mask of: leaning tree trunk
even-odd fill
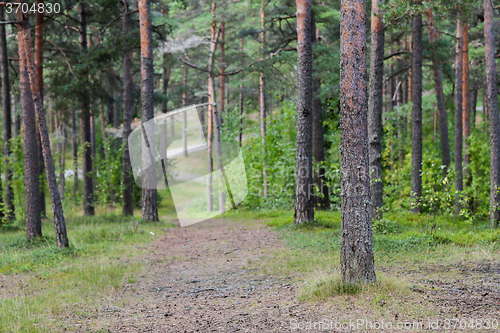
[[[60,151],[61,155],[59,161],[59,189],[61,200],[65,199],[64,198],[65,186],[65,156],[66,146],[67,136],[66,134],[67,132],[64,125],[62,127],[62,132],[63,140],[61,144],[60,142]]]
[[[88,93],[85,92],[81,94],[81,125],[82,145],[83,155],[82,153],[83,167],[84,196],[83,200],[84,216],[95,215],[94,202],[94,188],[92,172],[92,160],[91,143],[92,139],[91,132],[90,105],[89,97]],[[80,41],[82,53],[87,53],[87,29],[85,1],[84,0],[80,0],[79,4],[80,24]],[[83,74],[85,79],[87,78],[87,74]]]
[[[154,102],[153,98],[154,88],[154,77],[152,39],[152,29],[150,0],[139,0],[138,4],[140,25],[141,55],[141,76],[142,80],[141,95],[141,119],[143,124],[154,117]],[[142,188],[142,196],[141,219],[152,221],[158,221],[158,213],[157,190]]]
[[[32,94],[35,111],[39,128],[44,161],[46,168],[46,173],[47,181],[51,198],[54,223],[58,248],[66,248],[69,246],[66,230],[65,220],[63,212],[62,204],[56,181],[55,170],[52,157],[48,132],[44,114],[42,101],[34,65],[33,54],[31,47],[31,36],[27,13],[24,15],[20,10],[16,15],[18,23],[18,29],[19,57],[23,59],[24,64],[29,77],[29,82]],[[26,4],[25,0],[21,2]]]
[[[495,55],[494,16],[494,10],[491,0],[484,0],[484,12],[485,16],[484,25],[486,68],[487,94],[487,104],[490,121],[490,179],[491,183],[490,192],[490,222],[494,228],[498,227],[500,216],[500,192],[499,190],[500,182],[500,123],[498,106]]]
[[[383,125],[382,121],[383,101],[383,84],[384,48],[384,24],[382,18],[382,13],[379,7],[380,0],[372,0],[371,35],[371,50],[368,107],[368,127],[369,149],[369,159],[371,202],[371,211],[374,219],[381,219],[383,215],[383,191],[382,168],[382,145]]]
[[[366,64],[366,32],[365,28],[366,14],[366,0],[341,0],[340,76],[341,159],[341,256],[340,254],[342,280],[346,283],[371,283],[376,281],[374,266],[372,216],[371,217],[370,196],[369,156],[368,148]]]
[[[470,93],[469,88],[469,47],[468,24],[464,22],[463,37],[463,60],[462,103],[462,112],[463,146],[464,153],[463,160],[463,176],[465,179],[465,186],[470,187],[472,183],[472,174],[469,168],[470,159],[470,155],[468,151],[468,140],[471,132],[469,96]],[[465,198],[470,205],[471,198]]]
[[[455,215],[459,215],[461,209],[460,196],[459,192],[463,191],[462,159],[462,149],[463,145],[462,136],[462,105],[463,73],[463,26],[459,19],[457,21],[457,33],[456,50],[455,73],[455,132],[454,155],[455,179],[455,191],[457,194],[455,200]]]
[[[20,64],[20,77],[21,91],[22,113],[22,125],[23,145],[24,167],[25,204],[26,226],[26,237],[28,240],[42,235],[40,208],[39,179],[38,149],[36,133],[36,121],[32,95],[30,87],[28,74],[26,70],[26,66],[23,55],[21,56],[22,51],[19,48]]]
[[[122,166],[123,184],[123,190],[122,194],[123,198],[122,214],[126,216],[133,216],[133,199],[132,192],[133,176],[130,158],[130,153],[128,143],[128,137],[131,132],[131,125],[133,113],[132,88],[131,65],[131,52],[126,44],[125,56],[123,62],[123,148]],[[124,34],[128,34],[130,29],[130,22],[128,6],[128,0],[124,0],[123,3],[123,22],[122,20]]]
[[[324,136],[322,114],[322,103],[319,95],[320,93],[321,81],[317,78],[312,78],[313,113],[312,128],[313,136],[312,141],[314,162],[318,165],[318,171],[314,170],[314,182],[320,195],[315,195],[315,203],[317,208],[325,210],[330,208],[330,202],[328,188],[326,182],[325,167],[320,164],[325,161],[324,140]],[[317,43],[316,27],[315,22],[314,13],[312,13],[311,30],[311,40],[313,46]]]
[[[312,51],[311,0],[297,0],[297,81],[298,87],[296,132],[296,176],[295,205],[294,224],[301,224],[314,221],[314,197],[311,192],[313,182],[312,171],[312,127],[313,119],[312,74]]]
[[[266,148],[265,150],[266,142],[266,106],[265,91],[266,87],[265,80],[265,76],[263,72],[260,72],[259,81],[259,105],[260,125],[260,129],[262,149],[262,161],[263,165],[262,169],[263,183],[263,193],[264,205],[265,207],[265,202],[268,195],[268,190],[267,173],[265,160],[266,158]],[[260,44],[260,48],[261,60],[264,60],[264,47],[266,42],[265,23],[265,0],[261,1],[260,17],[261,23]]]
[[[42,101],[43,102],[44,91],[43,82],[43,41],[44,19],[44,11],[37,11],[35,17],[36,21],[35,32],[35,61],[36,73],[38,80]],[[45,187],[45,183],[42,176],[40,179],[40,195],[41,215],[43,219],[47,216],[46,212]],[[41,142],[38,123],[37,126],[37,133],[39,148],[38,146],[39,154],[38,160],[39,166],[39,171],[41,177],[44,173],[45,167],[43,157]],[[43,4],[45,0],[37,0],[36,5]]]
[[[4,156],[11,157],[10,140],[12,135],[11,130],[12,126],[11,113],[11,101],[9,76],[8,61],[6,35],[5,25],[0,25],[0,63],[1,71],[2,93],[3,119],[3,123],[4,129],[3,133],[4,145]],[[5,187],[4,210],[4,216],[7,221],[11,221],[15,220],[14,195],[11,184],[12,176],[12,170],[9,162],[6,162],[6,165],[4,173]],[[0,8],[0,21],[5,21],[4,9],[2,5]]]
[[[442,73],[437,54],[432,54],[433,71],[435,86],[439,119],[439,125],[442,163],[445,167],[443,170],[443,178],[446,177],[451,162],[449,142],[447,118],[443,88]],[[434,46],[439,37],[439,33],[435,28],[432,10],[430,9],[426,12],[429,35],[429,41]],[[433,47],[434,51],[437,48]]]
[[[422,164],[422,51],[423,47],[422,40],[422,23],[421,14],[418,14],[413,17],[412,30],[413,55],[412,74],[412,160],[411,183],[411,194],[412,212],[419,213],[422,211],[421,201],[422,191],[422,178],[421,174]]]

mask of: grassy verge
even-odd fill
[[[56,318],[69,312],[84,315],[93,307],[99,307],[99,301],[116,292],[126,283],[134,283],[142,266],[138,259],[143,250],[142,245],[150,242],[167,228],[174,225],[169,223],[149,223],[139,222],[137,218],[109,214],[92,217],[69,218],[67,222],[70,249],[61,250],[56,247],[54,231],[50,220],[45,220],[43,224],[44,237],[30,242],[25,241],[24,228],[18,224],[0,226],[0,313],[0,332],[51,332],[59,328]]]
[[[369,315],[391,316],[391,313],[405,313],[411,318],[434,317],[437,312],[413,290],[421,267],[429,268],[428,278],[439,277],[440,272],[433,272],[433,268],[438,266],[451,267],[460,262],[493,260],[500,246],[500,230],[490,230],[488,221],[479,221],[473,225],[466,223],[463,219],[447,216],[439,216],[415,215],[408,213],[386,213],[384,221],[374,221],[374,240],[375,262],[377,273],[377,284],[365,286],[344,285],[340,278],[340,231],[341,219],[340,212],[316,212],[316,220],[312,223],[302,226],[293,225],[293,211],[263,211],[261,212],[236,212],[225,215],[232,218],[264,220],[280,233],[280,238],[286,243],[286,249],[277,253],[271,258],[252,263],[253,268],[259,269],[265,273],[275,275],[295,275],[299,286],[298,299],[313,301],[331,299],[334,303],[347,307],[353,306],[367,309]],[[451,272],[446,272],[442,279],[452,279]]]

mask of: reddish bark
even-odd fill
[[[139,0],[138,2],[140,29],[141,59],[141,76],[142,80],[141,95],[141,121],[144,123],[154,117],[154,101],[153,99],[154,87],[153,49],[151,11],[151,5],[150,0]],[[142,188],[142,198],[141,217],[143,220],[158,221],[157,189],[148,189]]]
[[[20,58],[24,58],[23,60],[29,77],[29,81],[33,99],[34,106],[40,132],[41,143],[46,170],[46,176],[52,203],[52,208],[58,248],[68,248],[68,242],[65,221],[60,194],[57,187],[57,183],[55,173],[55,168],[53,162],[50,145],[49,136],[43,110],[43,106],[35,69],[33,55],[31,48],[31,35],[27,15],[19,11],[16,15],[18,22],[18,38],[20,53]],[[27,0],[22,0],[23,3]]]
[[[19,44],[20,70],[21,98],[22,106],[22,125],[23,145],[24,167],[25,200],[26,230],[26,237],[28,240],[42,235],[40,208],[39,180],[38,149],[36,133],[36,120],[32,95],[30,87],[28,74],[26,69],[25,58],[22,54],[22,48]]]
[[[369,157],[371,200],[371,209],[373,218],[380,219],[383,217],[383,192],[382,169],[382,145],[383,125],[382,121],[383,103],[383,83],[384,49],[385,40],[384,31],[384,25],[379,7],[379,1],[372,0],[371,33],[371,48],[370,71],[369,88],[368,119]]]

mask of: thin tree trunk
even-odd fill
[[[371,35],[371,50],[368,107],[368,117],[369,159],[371,202],[371,211],[374,219],[381,219],[383,215],[383,191],[382,168],[382,144],[383,126],[382,122],[383,102],[383,81],[384,47],[385,41],[384,30],[385,30],[379,6],[380,0],[372,0]]]
[[[23,60],[28,73],[35,111],[39,127],[44,160],[46,168],[46,173],[47,181],[51,198],[54,223],[58,248],[68,248],[68,242],[65,221],[60,195],[58,190],[51,150],[48,131],[43,110],[43,106],[35,69],[32,50],[31,49],[31,35],[28,20],[28,16],[19,11],[16,15],[18,23],[18,37],[20,53],[20,58],[24,58]],[[25,4],[25,0],[21,2]]]
[[[266,165],[265,161],[266,157],[266,150],[265,146],[266,140],[266,114],[265,91],[265,77],[262,71],[259,78],[259,103],[260,125],[260,132],[261,136],[263,169],[262,173],[263,177],[263,187],[264,191],[263,195],[264,201],[264,207],[268,192],[268,187]],[[260,15],[261,25],[260,42],[260,46],[261,60],[265,59],[264,58],[264,47],[266,42],[265,23],[265,0],[262,0],[261,3]]]
[[[220,55],[219,62],[219,107],[218,111],[219,115],[219,124],[223,124],[223,114],[225,110],[225,91],[226,93],[225,84],[225,77],[224,73],[226,65],[225,62],[225,23],[221,21],[220,25],[219,44]]]
[[[468,141],[471,129],[470,117],[469,82],[469,45],[468,24],[464,22],[463,37],[463,73],[462,105],[462,115],[463,137],[463,148],[464,152],[463,161],[463,176],[465,180],[465,187],[470,187],[472,183],[472,174],[469,169],[470,157],[468,150]],[[468,202],[472,198],[466,198]]]
[[[128,143],[128,137],[131,132],[131,125],[133,113],[132,88],[131,65],[132,60],[130,51],[126,50],[123,62],[123,148],[122,166],[123,182],[123,193],[122,191],[123,201],[122,214],[126,216],[133,216],[133,201],[132,192],[133,174],[130,159],[130,153]],[[130,22],[128,4],[128,0],[123,0],[123,17],[122,21],[123,31],[125,35],[129,33],[130,27]],[[124,48],[127,49],[128,45]]]
[[[243,94],[243,83],[244,75],[242,72],[241,76],[239,90],[239,112],[240,122],[239,141],[240,147],[242,146],[243,124],[243,111],[244,113],[243,106],[244,97]],[[244,46],[244,38],[241,38],[240,55],[240,67],[243,68]]]
[[[81,110],[81,128],[83,157],[83,170],[84,196],[83,200],[84,214],[86,216],[90,216],[95,214],[94,203],[94,180],[92,174],[92,158],[91,143],[92,139],[91,132],[90,106],[89,95],[84,92],[81,96],[82,107]],[[80,41],[82,53],[87,53],[87,19],[85,0],[80,0],[79,3],[80,25]],[[88,76],[84,74],[85,78]]]
[[[37,10],[35,20],[36,18],[35,35],[35,60],[36,74],[38,79],[40,92],[41,93],[42,103],[43,104],[44,89],[43,84],[43,38],[44,16],[44,12],[42,11],[38,12]],[[43,176],[45,168],[43,157],[39,127],[37,122],[37,136],[39,153],[38,158],[40,178],[40,203],[41,207],[40,209],[42,218],[46,218],[46,209],[45,188],[45,184]],[[44,0],[37,0],[35,4],[43,4]]]
[[[368,140],[367,117],[366,51],[366,4],[365,0],[341,0],[341,8],[340,73],[341,165],[341,250],[340,256],[342,280],[346,283],[371,283],[376,281],[374,265],[372,220],[370,202],[370,186]]]
[[[92,174],[94,178],[96,174],[96,168],[95,164],[96,160],[96,140],[95,125],[95,121],[94,110],[90,110],[90,122],[91,142],[90,146],[91,150],[92,160],[93,161],[92,166]]]
[[[119,128],[120,126],[120,104],[118,103],[119,97],[119,93],[116,93],[116,96],[113,111],[113,123],[114,121],[113,127],[115,128]]]
[[[462,159],[462,150],[463,146],[462,135],[462,100],[463,92],[462,94],[463,86],[463,26],[459,19],[457,21],[457,35],[456,50],[455,73],[455,132],[454,155],[455,177],[455,191],[459,192],[463,191]],[[461,209],[460,196],[458,193],[455,200],[455,215],[459,215]]]
[[[312,131],[313,135],[312,140],[314,162],[318,165],[318,171],[314,170],[314,182],[321,195],[315,196],[316,202],[316,208],[324,210],[330,208],[330,202],[328,188],[326,183],[325,170],[324,166],[320,166],[321,163],[325,161],[324,141],[324,137],[322,113],[322,103],[320,97],[320,93],[321,81],[317,78],[313,77],[312,82],[313,113],[312,118]],[[314,13],[312,13],[311,32],[312,46],[317,43],[316,27]],[[313,68],[313,73],[317,73],[316,72]],[[314,53],[312,53],[313,59],[314,57]]]
[[[163,90],[164,99],[162,102],[162,111],[163,113],[167,113],[167,98],[168,86],[170,78],[171,70],[167,62],[167,53],[163,53],[163,84],[162,88]]]
[[[476,124],[476,115],[477,99],[478,91],[479,90],[475,89],[471,91],[470,98],[470,111],[472,116],[471,123],[471,127],[474,128],[475,128]]]
[[[442,163],[445,167],[443,170],[443,179],[447,175],[451,161],[450,152],[448,131],[447,116],[444,94],[443,90],[442,73],[437,54],[433,54],[432,58],[435,87],[435,92],[436,94],[439,119],[439,125]],[[436,43],[439,37],[439,33],[435,28],[432,10],[430,8],[426,13],[429,32],[429,38],[431,45]]]
[[[67,136],[65,126],[62,126],[62,132],[63,140],[61,144],[60,145],[61,153],[59,161],[59,191],[61,199],[62,200],[64,200],[65,180],[65,156],[66,146]]]
[[[4,128],[3,132],[4,146],[4,156],[9,157],[11,156],[10,140],[12,135],[11,130],[12,129],[10,88],[8,62],[6,35],[5,25],[0,25],[0,64],[1,70],[2,92],[3,120],[3,124]],[[11,184],[12,178],[12,170],[9,162],[6,162],[6,167],[4,171],[5,189],[4,212],[4,216],[7,221],[11,221],[15,220],[14,195]],[[4,9],[2,5],[0,9],[0,21],[5,21]]]
[[[419,213],[422,211],[421,201],[422,191],[422,178],[421,174],[422,168],[422,51],[423,47],[422,42],[422,23],[421,14],[418,14],[413,17],[412,32],[413,54],[412,77],[412,160],[411,183],[411,194],[412,212]]]
[[[491,0],[484,0],[484,28],[485,46],[486,68],[487,94],[487,103],[490,122],[490,179],[491,183],[490,196],[490,221],[493,228],[498,228],[500,217],[500,190],[499,192],[500,180],[500,122],[498,110],[497,85],[495,57],[494,15],[493,5]]]
[[[312,83],[312,27],[311,0],[297,0],[297,84],[298,98],[297,96],[296,147],[296,176],[295,205],[294,224],[300,224],[307,223],[314,220],[314,197],[311,192],[313,184],[312,154],[313,108]]]
[[[23,49],[19,48],[20,64],[20,77],[21,91],[22,113],[22,125],[23,145],[24,167],[25,203],[26,225],[26,238],[29,240],[35,237],[42,236],[40,208],[39,179],[38,149],[36,133],[36,121],[32,95],[30,87],[28,74],[26,69],[25,58],[21,54]]]
[[[76,197],[79,188],[78,167],[78,155],[77,140],[76,117],[76,113],[73,104],[70,104],[71,113],[72,139],[72,144],[73,166],[74,174],[73,195]]]
[[[114,110],[113,103],[114,105],[113,99],[112,97],[108,97],[106,100],[107,116],[107,124],[114,127],[114,121],[113,116]]]
[[[143,124],[154,117],[154,102],[153,98],[154,86],[153,50],[152,29],[150,0],[139,0],[138,4],[140,25],[141,55],[141,76],[142,80],[141,95],[141,120]],[[142,195],[141,220],[158,221],[157,189],[150,189],[142,188]]]
[[[216,28],[215,14],[216,4],[214,0],[211,11],[213,18],[211,28],[211,40],[209,58],[208,69],[209,73],[208,78],[208,95],[209,99],[208,118],[207,143],[208,163],[207,190],[207,211],[209,212],[213,211],[213,180],[212,176],[213,168],[212,149],[213,151],[212,142],[214,115],[216,116],[215,106],[216,102],[215,89],[215,81],[213,72],[214,64],[214,56],[217,45],[220,30]]]
[[[182,137],[184,156],[187,157],[188,155],[187,131],[187,112],[183,112],[183,121],[182,126],[183,128],[182,133]],[[184,107],[187,106],[187,85],[188,73],[188,69],[187,65],[183,65],[183,89],[182,102]],[[186,53],[185,56],[186,61],[189,60],[189,59]]]

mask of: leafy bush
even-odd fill
[[[372,223],[374,233],[385,234],[390,234],[397,233],[399,230],[399,226],[397,222],[385,218],[378,220],[374,220]]]

